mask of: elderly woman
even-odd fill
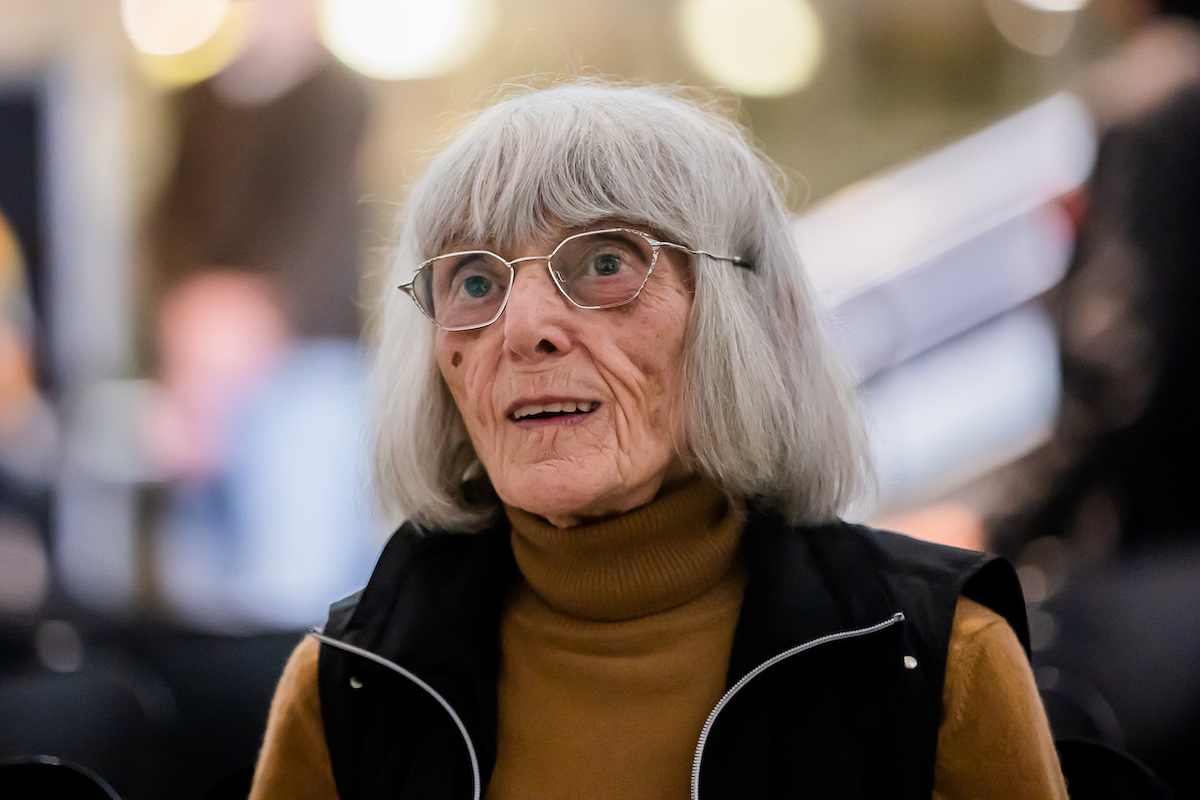
[[[842,522],[836,516],[867,482],[867,453],[852,386],[834,359],[792,241],[776,174],[733,122],[665,90],[582,83],[513,97],[483,112],[435,159],[412,190],[379,326],[375,474],[378,492],[405,524],[389,541],[365,590],[333,606],[326,628],[301,642],[285,670],[271,713],[252,798],[775,798],[786,797],[1065,798],[1063,781],[1026,656],[1024,610],[1013,572],[1004,562]]]

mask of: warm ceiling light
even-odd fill
[[[762,97],[779,96],[802,88],[810,81],[821,57],[822,35],[818,18],[807,0],[685,0],[680,10],[683,37],[689,55],[709,78],[741,94]]]
[[[1080,9],[1087,4],[1087,0],[985,0],[985,6],[992,21],[1002,36],[1011,44],[1032,54],[1043,56],[1053,56],[1061,51],[1069,39]]]
[[[1089,4],[1090,0],[1016,0],[1019,2],[1036,10],[1055,12],[1076,12],[1081,10]]]
[[[138,51],[138,63],[143,72],[153,83],[167,87],[181,87],[212,77],[231,63],[242,51],[250,24],[250,16],[253,10],[251,2],[239,2],[231,5],[229,11],[215,32],[199,46],[177,55],[154,55]]]
[[[209,39],[218,29],[229,11],[230,0],[122,0],[121,7],[122,22],[127,35],[137,49],[146,54],[165,56],[181,54],[198,47]]]
[[[370,77],[382,79],[410,79],[431,77],[451,71],[473,57],[485,40],[496,17],[495,0],[323,0],[320,23],[322,40],[331,52],[350,67]]]

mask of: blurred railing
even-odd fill
[[[845,190],[799,218],[795,235],[818,290],[837,320],[836,336],[864,388],[872,424],[872,446],[880,472],[882,506],[908,503],[942,492],[998,466],[1036,445],[1045,435],[1059,402],[1056,343],[1050,322],[1034,300],[1061,280],[1071,256],[1072,223],[1059,200],[1077,190],[1088,176],[1095,154],[1095,136],[1088,111],[1074,97],[1061,93],[927,157]]]

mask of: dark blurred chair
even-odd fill
[[[49,798],[63,798],[67,800],[121,800],[115,791],[101,778],[87,768],[49,756],[37,756],[24,759],[16,759],[0,762],[0,795],[11,800],[45,800]]]
[[[203,634],[155,623],[122,626],[82,623],[85,656],[77,672],[54,672],[42,665],[33,644],[35,628],[0,627],[0,759],[47,754],[93,769],[127,800],[181,800],[246,798],[251,767],[260,746],[272,695],[289,654],[303,634],[297,631],[238,636]],[[9,797],[0,785],[0,800]]]
[[[1098,742],[1085,739],[1057,739],[1056,747],[1067,784],[1068,793],[1073,800],[1174,800],[1174,795],[1165,783],[1143,764],[1120,750]]]
[[[27,675],[5,676],[0,683],[0,759],[18,759],[35,765],[22,768],[31,780],[68,780],[56,776],[84,764],[130,797],[155,796],[162,780],[167,752],[161,727],[149,714],[135,688],[104,672],[55,673],[47,671]],[[50,754],[69,766],[61,770],[30,759],[39,754]],[[39,797],[71,797],[75,795],[46,792]],[[5,786],[0,785],[0,796],[12,797]]]
[[[247,800],[252,785],[254,770],[254,765],[250,764],[234,771],[216,784],[202,796],[201,800]]]

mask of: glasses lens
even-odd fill
[[[486,325],[498,316],[508,292],[512,274],[508,265],[497,256],[484,252],[464,252],[436,258],[420,271],[414,283],[415,294],[424,309],[441,328],[454,329]]]
[[[598,308],[623,304],[636,297],[647,280],[653,261],[653,249],[649,241],[635,233],[619,230],[590,232],[569,237],[553,253],[550,262],[556,281],[564,293],[579,306]]]

